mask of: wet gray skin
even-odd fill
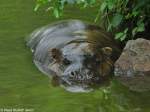
[[[102,58],[98,58],[95,56],[95,52],[89,47],[94,44],[94,43],[87,41],[87,36],[85,32],[88,28],[88,24],[86,24],[78,20],[66,20],[68,21],[63,21],[50,25],[41,28],[34,31],[30,36],[27,41],[27,46],[29,46],[34,56],[34,62],[36,66],[37,66],[39,70],[51,77],[57,76],[59,80],[60,85],[64,87],[67,90],[73,92],[78,92],[87,91],[91,90],[90,86],[94,83],[100,82],[102,80],[101,73],[98,68],[102,60]],[[112,43],[108,41],[108,38],[104,35],[102,39],[100,40],[107,39],[103,41],[106,41],[106,46],[104,43],[100,43],[101,46],[97,47],[102,51],[102,48],[106,47],[111,46]],[[57,50],[59,53],[59,61],[57,60],[55,56],[53,56],[52,50]],[[98,28],[93,30],[99,30]]]

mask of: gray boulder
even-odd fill
[[[117,60],[115,64],[115,68],[114,72],[117,79],[124,85],[128,87],[132,90],[137,91],[146,91],[150,90],[150,40],[145,40],[147,39],[138,38],[140,39],[133,40],[129,40],[126,45],[121,55],[118,60]]]

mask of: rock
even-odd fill
[[[126,45],[121,55],[117,61],[115,63],[115,68],[114,72],[117,79],[123,84],[128,87],[132,90],[137,91],[146,91],[150,90],[150,40],[145,40],[147,39],[138,38],[140,39],[133,40],[129,40]]]

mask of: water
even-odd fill
[[[63,90],[65,89],[58,87],[52,87],[49,81],[48,77],[39,72],[32,62],[32,56],[29,50],[25,45],[25,41],[24,38],[35,29],[39,27],[55,21],[57,20],[42,11],[35,13],[33,12],[34,2],[31,0],[0,0],[0,6],[1,10],[0,11],[0,108],[31,108],[35,110],[35,112],[149,112],[150,110],[150,92],[142,93],[133,92],[124,87],[114,80],[112,82],[110,88],[104,88],[93,91],[95,92],[83,93],[70,93]],[[67,13],[64,18],[73,18],[77,19],[81,18],[84,20],[92,21],[92,18],[94,18],[96,11],[91,9],[80,11],[74,8],[69,9],[71,10],[66,11]]]

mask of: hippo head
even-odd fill
[[[30,47],[34,57],[33,61],[40,71],[49,76],[53,79],[51,81],[53,85],[60,85],[64,87],[68,90],[74,92],[74,90],[81,91],[91,87],[91,85],[100,83],[106,79],[111,74],[112,66],[112,60],[111,62],[112,56],[111,58],[110,56],[117,53],[114,52],[117,48],[116,44],[113,41],[107,34],[107,33],[100,28],[96,26],[87,24],[79,20],[65,20],[67,21],[63,21],[46,26],[36,30],[31,34],[29,40],[27,40],[27,45]],[[112,50],[113,48],[113,53],[114,54],[112,54]]]
[[[109,75],[112,69],[112,63],[110,59],[111,53],[112,53],[112,49],[109,47],[105,47],[101,48],[98,50],[92,49],[92,47],[91,43],[84,42],[82,43],[72,43],[68,44],[62,48],[58,49],[57,48],[53,48],[49,49],[49,55],[52,59],[53,60],[52,64],[49,65],[49,69],[53,70],[56,74],[53,78],[53,80],[61,81],[62,84],[62,82],[66,85],[71,86],[76,85],[84,87],[82,88],[87,88],[92,85],[100,83]]]

